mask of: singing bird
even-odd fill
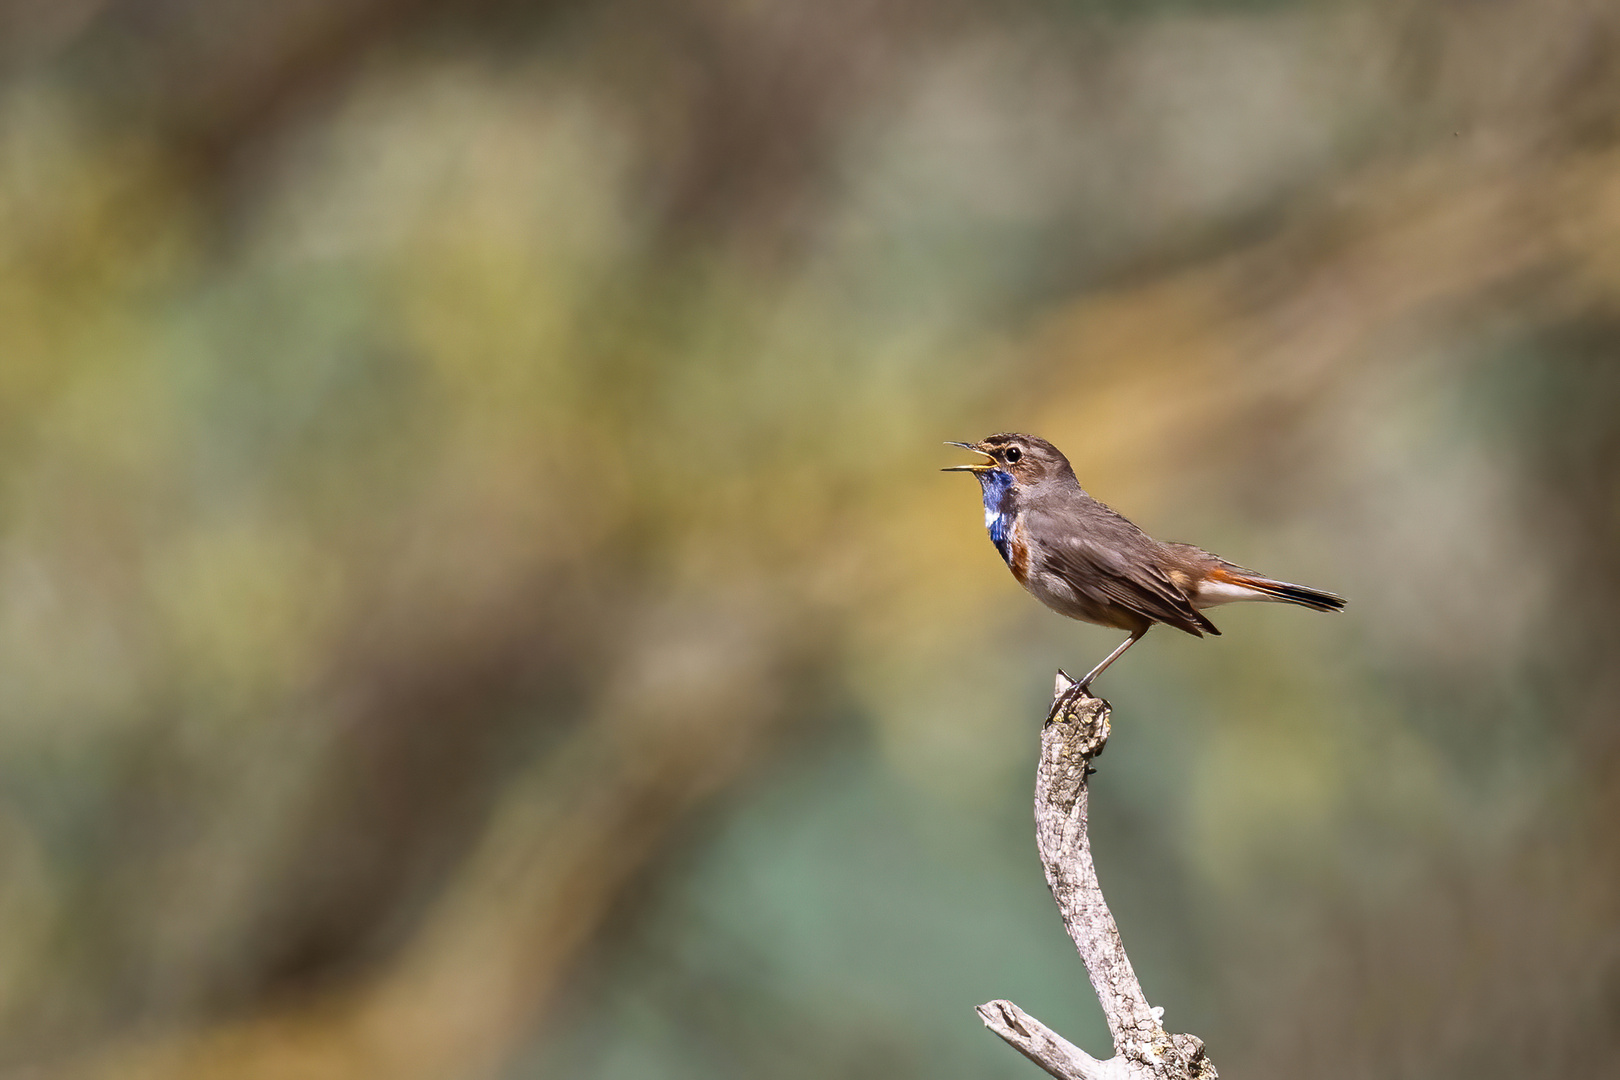
[[[1065,616],[1130,632],[1129,637],[1068,691],[1064,698],[1079,694],[1157,622],[1197,636],[1221,633],[1202,612],[1217,605],[1242,601],[1290,602],[1324,612],[1343,609],[1345,600],[1332,593],[1265,577],[1189,544],[1160,542],[1082,489],[1067,458],[1049,442],[1029,434],[994,434],[978,443],[947,443],[982,455],[987,461],[942,470],[972,472],[981,483],[987,531],[1017,581],[1048,607]]]

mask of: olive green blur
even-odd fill
[[[1064,448],[1086,489],[1148,530],[1349,598],[1342,616],[1260,604],[1221,609],[1219,639],[1151,634],[1105,677],[1115,731],[1091,792],[1098,869],[1149,997],[1230,1076],[1261,1080],[1601,1077],[1620,1055],[1620,33],[1620,7],[1600,0],[601,0],[0,0],[0,1080],[1028,1080],[1035,1069],[982,1028],[971,1007],[1005,996],[1102,1056],[1107,1032],[1035,860],[1029,790],[1054,668],[1084,669],[1120,637],[1052,615],[1015,585],[984,533],[979,495],[944,442],[1028,430]]]

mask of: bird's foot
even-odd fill
[[[1060,668],[1057,673],[1054,699],[1045,722],[1049,725],[1060,717],[1080,699],[1089,696],[1089,687],[1087,682],[1075,682]]]

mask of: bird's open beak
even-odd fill
[[[955,446],[984,456],[989,460],[977,464],[952,466],[941,469],[941,471],[960,471],[979,472],[995,467],[995,461],[989,453],[971,444],[947,441],[945,445]]]

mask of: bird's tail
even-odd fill
[[[1331,592],[1253,575],[1245,572],[1228,574],[1234,583],[1261,593],[1271,599],[1298,604],[1319,611],[1340,611],[1346,606],[1345,599]]]

